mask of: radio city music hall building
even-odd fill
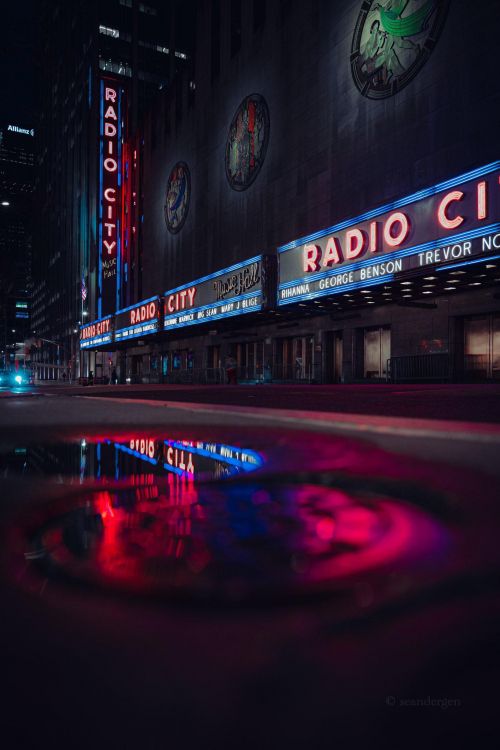
[[[139,145],[141,163],[139,219],[142,246],[141,295],[121,305],[116,291],[127,270],[123,230],[118,219],[125,182],[119,155],[133,147],[119,136],[119,102],[111,80],[101,82],[101,179],[98,257],[99,288],[93,318],[80,332],[82,371],[116,366],[122,382],[221,382],[228,362],[237,364],[239,381],[352,382],[366,380],[484,380],[500,378],[500,154],[497,137],[500,98],[494,65],[496,2],[487,0],[472,11],[467,1],[413,0],[403,3],[350,1],[343,3],[282,1],[241,3],[224,1],[198,3],[195,84],[161,92],[143,120]]]

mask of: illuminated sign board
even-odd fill
[[[153,297],[121,310],[117,310],[115,321],[115,334],[114,338],[115,342],[123,341],[156,333],[159,329],[160,321],[160,297]]]
[[[123,89],[112,79],[102,79],[100,93],[100,153],[99,176],[99,289],[98,314],[107,313],[115,310],[118,304],[120,288],[121,232],[122,154],[122,134],[121,130]]]
[[[500,253],[500,160],[384,206],[287,244],[279,248],[279,273],[278,306],[385,283],[409,272],[449,269],[452,265],[466,265],[494,252]]]
[[[267,301],[266,294],[267,267],[270,261],[269,256],[257,256],[247,261],[235,265],[166,292],[164,296],[164,329],[170,330],[261,310]]]
[[[33,137],[34,135],[34,130],[33,128],[29,129],[20,127],[16,125],[9,124],[7,128],[7,130],[13,132],[21,134],[28,135]]]
[[[96,320],[91,323],[81,326],[80,331],[80,349],[84,349],[93,348],[108,344],[112,342],[113,335],[112,316],[110,315],[102,319]]]

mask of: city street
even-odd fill
[[[500,607],[500,161],[498,145],[498,0],[403,0],[251,0],[26,0],[2,5],[0,128],[0,540],[1,746],[12,750],[212,750],[497,749]]]
[[[80,730],[72,745],[86,747],[95,740],[95,726],[118,747],[164,747],[164,727],[170,742],[199,745],[207,731],[253,748],[267,741],[292,746],[318,746],[334,726],[335,740],[366,741],[376,731],[393,742],[404,730],[406,747],[420,747],[428,735],[472,741],[478,722],[492,723],[495,708],[496,635],[500,619],[500,601],[495,584],[500,565],[497,540],[498,520],[500,426],[494,420],[499,390],[468,386],[400,389],[249,387],[77,387],[45,385],[19,393],[4,391],[0,404],[0,456],[2,476],[2,635],[10,646],[3,673],[13,700],[23,703],[33,721],[17,729],[21,744],[46,732]],[[466,421],[475,407],[483,421]]]

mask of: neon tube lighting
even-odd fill
[[[322,237],[326,235],[334,233],[358,223],[363,222],[381,215],[385,213],[449,189],[463,183],[490,173],[500,169],[500,161],[496,161],[446,181],[437,184],[429,188],[421,190],[406,197],[386,204],[380,207],[339,223],[327,228],[297,239],[278,247],[278,253],[282,253],[306,243]]]
[[[496,223],[485,227],[481,227],[462,233],[438,240],[432,240],[425,243],[401,250],[383,254],[376,258],[371,258],[352,264],[342,266],[295,279],[291,281],[284,282],[278,286],[279,290],[294,286],[300,283],[309,282],[357,269],[382,263],[391,260],[405,257],[429,250],[441,247],[485,235],[494,233],[500,231],[500,223]]]
[[[223,275],[225,275],[251,264],[261,261],[263,256],[259,255],[229,267],[192,281],[190,282],[164,292],[164,296],[166,296],[201,283],[205,282]]]

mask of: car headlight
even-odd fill
[[[16,375],[14,379],[17,384],[22,384],[22,380],[23,380],[21,375]]]

